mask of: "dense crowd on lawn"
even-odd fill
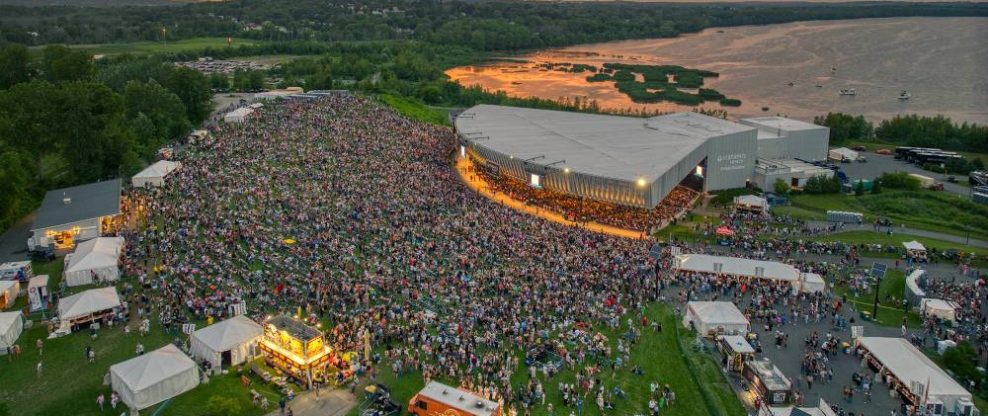
[[[483,170],[471,167],[470,174],[481,176],[489,190],[502,193],[536,207],[558,213],[570,221],[581,223],[593,222],[630,230],[642,231],[648,234],[662,227],[670,221],[686,212],[699,195],[697,191],[686,186],[676,186],[663,201],[654,208],[646,209],[597,201],[591,199],[581,198],[543,188],[535,188],[521,181],[502,175],[494,177]]]
[[[450,130],[409,121],[365,99],[352,97],[266,106],[255,121],[217,127],[211,148],[192,148],[164,188],[141,190],[153,219],[147,229],[131,236],[126,270],[139,278],[148,297],[142,312],[166,321],[227,315],[229,306],[245,299],[254,314],[276,311],[333,322],[327,336],[335,351],[363,351],[361,330],[371,331],[374,346],[384,346],[384,357],[362,357],[351,370],[363,377],[374,377],[381,369],[371,365],[384,359],[396,374],[419,373],[423,379],[451,380],[516,408],[541,405],[547,392],[576,389],[602,406],[618,402],[622,394],[604,373],[633,369],[607,367],[608,357],[628,356],[602,342],[591,323],[617,323],[629,311],[639,311],[655,294],[647,242],[608,237],[546,221],[499,206],[459,183],[450,164],[456,138]],[[531,354],[533,372],[524,384],[507,383],[522,367],[514,351],[549,349],[551,354]],[[668,406],[672,389],[656,389],[652,400]],[[658,385],[667,383],[662,374],[643,374],[642,379]],[[565,369],[582,375],[574,379],[550,378]],[[645,410],[649,403],[623,404]]]

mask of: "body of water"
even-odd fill
[[[677,65],[720,72],[720,77],[707,79],[706,86],[743,102],[741,107],[722,107],[716,103],[703,104],[704,108],[724,108],[732,117],[777,114],[803,119],[832,112],[861,114],[872,120],[889,118],[897,114],[942,114],[956,120],[988,124],[988,18],[893,18],[803,22],[775,25],[708,29],[701,33],[666,39],[633,40],[574,46],[555,50],[548,50],[483,65],[452,68],[446,74],[463,85],[477,85],[523,97],[562,98],[584,97],[595,100],[603,107],[615,109],[644,109],[667,112],[688,110],[692,108],[667,103],[636,104],[615,89],[612,82],[589,83],[584,80],[590,73],[571,73],[542,69],[539,64],[550,62],[586,63],[599,66],[607,62]],[[856,89],[856,96],[841,96],[838,91],[850,88]],[[909,91],[910,100],[897,99],[901,91]]]

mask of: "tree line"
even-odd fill
[[[841,113],[830,113],[825,116],[819,116],[814,119],[814,123],[829,127],[831,144],[841,144],[853,141],[871,141],[903,146],[940,148],[946,150],[988,153],[988,126],[964,122],[959,124],[944,116],[898,115],[890,119],[883,120],[876,126],[862,117]]]
[[[132,174],[155,157],[158,148],[169,141],[181,137],[207,117],[211,109],[208,80],[197,71],[173,66],[155,58],[124,57],[111,60],[94,61],[86,51],[60,46],[45,47],[39,59],[33,60],[27,48],[21,45],[0,45],[0,229],[4,229],[23,215],[35,208],[46,190]]]

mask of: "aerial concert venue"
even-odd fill
[[[698,193],[750,186],[766,187],[772,184],[756,183],[756,168],[761,158],[767,162],[789,161],[791,166],[805,166],[820,171],[811,162],[826,160],[829,135],[827,128],[782,117],[761,117],[734,122],[697,113],[685,112],[646,118],[648,119],[487,105],[477,105],[456,116],[455,125],[460,141],[460,156],[469,158],[478,170],[493,178],[506,178],[524,182],[533,188],[549,190],[576,197],[641,209],[654,209],[678,187],[685,187]],[[787,170],[784,180],[799,185],[802,172],[798,168]]]

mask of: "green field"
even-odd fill
[[[628,397],[616,401],[615,409],[602,412],[598,410],[591,397],[585,398],[584,415],[620,414],[625,415],[646,414],[650,383],[668,384],[676,394],[676,404],[661,411],[662,415],[681,416],[702,414],[719,416],[744,415],[746,411],[722,374],[718,362],[710,354],[692,351],[693,336],[684,329],[678,329],[678,319],[667,305],[653,304],[646,313],[650,320],[659,319],[664,332],[658,333],[650,329],[642,329],[642,336],[631,348],[631,362],[615,372],[604,363],[598,376],[609,393],[617,385]],[[414,372],[397,377],[391,370],[389,365],[382,365],[378,381],[390,387],[392,398],[400,405],[407,405],[408,401],[423,385],[421,374]],[[566,415],[577,409],[563,407],[558,383],[575,383],[575,370],[568,368],[546,381],[540,372],[538,376],[547,394],[546,403],[552,403],[556,415]],[[629,330],[623,317],[617,330],[600,326],[593,329],[605,335],[615,352],[619,338]],[[520,388],[528,382],[529,376],[522,351],[517,351],[521,365],[512,378],[512,384]],[[545,406],[538,405],[527,410],[534,415],[547,415]],[[630,370],[635,365],[643,366],[644,376],[634,375]],[[356,407],[349,415],[359,415]],[[440,380],[455,385],[454,380]]]
[[[378,96],[382,102],[389,106],[402,115],[411,119],[421,121],[432,124],[446,126],[450,125],[448,114],[448,110],[434,107],[423,104],[412,99],[388,94],[382,94]]]
[[[921,327],[921,320],[918,314],[912,311],[904,312],[900,302],[904,298],[905,286],[905,272],[895,269],[889,268],[885,277],[882,281],[879,290],[879,305],[877,317],[874,321],[880,325],[898,327],[902,325],[905,315],[907,327]],[[860,292],[856,295],[844,286],[836,289],[837,294],[845,296],[849,303],[853,303],[855,310],[872,312],[875,298],[874,285],[870,285],[868,291]]]
[[[135,54],[170,53],[176,53],[202,50],[208,48],[221,48],[258,45],[265,42],[251,39],[239,38],[233,38],[232,45],[227,46],[227,37],[204,37],[164,42],[153,42],[149,41],[125,43],[116,43],[85,45],[69,45],[71,47],[91,50],[94,55],[112,55],[128,53]],[[38,54],[42,50],[43,46],[30,48]]]

